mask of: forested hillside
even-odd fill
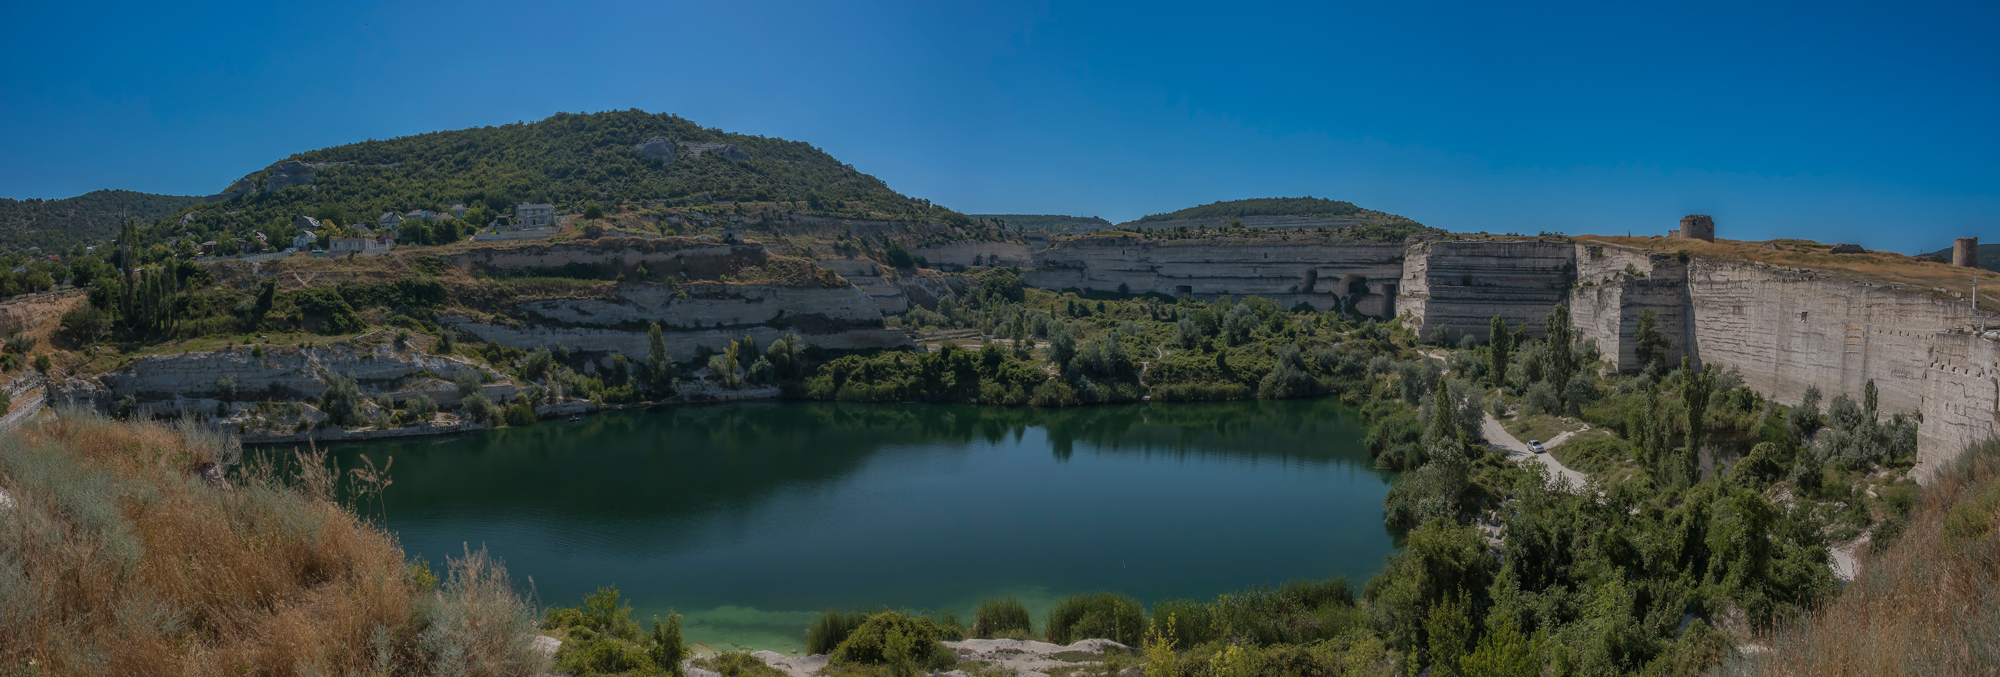
[[[288,158],[316,166],[314,184],[261,192],[272,172],[269,168],[249,175],[260,189],[244,197],[199,206],[188,226],[174,225],[209,240],[227,232],[243,238],[253,229],[273,236],[289,232],[287,225],[298,215],[330,216],[341,224],[370,223],[383,211],[434,210],[460,202],[472,209],[464,221],[478,226],[519,202],[552,202],[560,212],[575,213],[594,201],[607,207],[624,202],[661,201],[682,205],[735,202],[775,203],[780,209],[839,217],[971,223],[964,215],[895,192],[879,179],[860,172],[807,143],[723,132],[676,116],[634,110],[585,114],[561,113],[536,122],[437,132],[385,140],[374,140],[299,153]],[[643,158],[635,146],[659,136],[681,145],[673,162]],[[748,156],[718,151],[691,154],[689,144],[729,144]]]
[[[1139,223],[1160,221],[1214,218],[1237,218],[1255,216],[1306,216],[1336,218],[1358,218],[1369,212],[1350,202],[1308,196],[1300,198],[1257,198],[1215,202],[1165,213],[1148,215],[1139,219]]]
[[[1114,224],[1102,218],[1094,216],[1044,215],[1018,214],[974,214],[972,218],[991,221],[996,220],[1004,222],[1008,227],[1018,230],[1035,230],[1053,233],[1085,233],[1111,228]]]
[[[14,250],[37,246],[47,250],[65,250],[76,244],[92,244],[105,241],[116,235],[119,227],[119,214],[122,209],[134,218],[147,223],[201,202],[199,197],[150,194],[124,190],[99,190],[64,199],[34,199],[20,200],[0,198],[0,250]]]

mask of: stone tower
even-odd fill
[[[1715,241],[1715,227],[1712,218],[1707,215],[1686,215],[1680,222],[1680,228],[1669,232],[1668,237],[1678,239],[1697,239],[1710,242]]]
[[[1959,267],[1978,268],[1978,237],[1968,237],[1966,238],[1959,238],[1955,240],[1952,253],[1952,264]]]

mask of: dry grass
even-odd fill
[[[1861,254],[1830,254],[1831,245],[1806,240],[1786,239],[1757,242],[1719,239],[1713,243],[1695,240],[1641,237],[1585,235],[1576,237],[1578,241],[1598,241],[1670,254],[1685,250],[1694,255],[1722,260],[1762,262],[1782,266],[1813,269],[1846,278],[1874,282],[1910,285],[1932,294],[1937,287],[1969,296],[1972,270],[1930,260],[1886,251],[1871,251]],[[1981,271],[1982,288],[1981,309],[2000,310],[2000,275]]]
[[[1992,675],[2000,664],[2000,527],[2000,441],[1974,447],[1924,489],[1904,533],[1884,554],[1862,558],[1863,574],[1840,595],[1809,616],[1768,638],[1772,652],[1748,657],[1734,656],[1720,672],[1733,675]]]
[[[390,533],[359,519],[332,498],[338,477],[312,452],[304,452],[284,471],[271,464],[254,464],[229,476],[229,488],[214,481],[241,453],[232,440],[202,431],[147,423],[118,423],[85,412],[67,411],[39,426],[0,439],[0,484],[12,497],[12,506],[0,508],[0,672],[29,674],[332,675],[432,674],[465,667],[456,674],[528,675],[544,667],[531,649],[534,613],[509,587],[505,573],[479,553],[455,561],[441,585],[423,569],[409,567]]]

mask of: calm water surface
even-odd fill
[[[1360,442],[1364,430],[1353,409],[1329,400],[1201,404],[1147,404],[1055,411],[960,406],[764,403],[615,412],[569,422],[403,442],[342,445],[333,451],[343,468],[393,455],[393,483],[385,497],[386,522],[410,554],[437,562],[484,545],[544,604],[572,605],[599,585],[616,585],[645,621],[672,608],[685,615],[687,640],[716,646],[797,651],[818,609],[872,605],[954,611],[967,621],[978,599],[1010,593],[1028,603],[1038,620],[1052,600],[1077,591],[1114,590],[1143,600],[1199,597],[1302,577],[1350,576],[1357,584],[1380,569],[1393,544],[1381,521],[1389,475],[1373,469]]]

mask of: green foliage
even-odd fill
[[[1391,646],[1407,651],[1420,650],[1429,645],[1429,634],[1424,623],[1434,608],[1448,600],[1467,605],[1469,613],[1483,618],[1488,603],[1487,588],[1493,581],[1498,568],[1476,530],[1469,526],[1459,526],[1446,519],[1433,519],[1410,533],[1403,553],[1391,559],[1384,573],[1369,581],[1366,589],[1374,624]]]
[[[503,414],[501,407],[493,402],[482,393],[475,392],[464,397],[461,404],[461,410],[475,422],[496,423],[502,420]]]
[[[927,617],[905,615],[894,611],[882,611],[871,615],[844,638],[832,652],[829,662],[838,665],[881,665],[889,667],[895,675],[917,675],[919,670],[930,672],[948,670],[957,663],[956,653],[944,646],[939,640],[952,636],[948,630]]]
[[[291,303],[297,318],[304,328],[326,335],[357,333],[366,329],[366,325],[355,312],[353,308],[339,292],[332,289],[316,288],[300,290],[291,294]]]
[[[1146,628],[1146,617],[1140,603],[1131,597],[1108,592],[1071,595],[1058,602],[1048,613],[1046,631],[1049,641],[1065,646],[1081,639],[1102,638],[1128,645],[1138,645]]]
[[[326,377],[327,389],[321,396],[321,408],[330,418],[333,423],[344,426],[358,425],[363,421],[362,412],[362,400],[355,377],[334,372],[329,372]]]
[[[664,621],[656,616],[647,649],[648,655],[654,664],[665,670],[667,674],[679,677],[684,674],[682,662],[689,654],[688,648],[683,641],[681,629],[681,615],[671,611]]]
[[[1025,605],[1017,599],[1011,597],[984,600],[978,605],[971,631],[973,637],[985,639],[1014,636],[1024,637],[1032,633],[1032,619]]]
[[[124,190],[98,190],[74,197],[61,199],[17,199],[0,198],[0,249],[23,249],[37,246],[51,253],[77,245],[102,243],[115,236],[123,217],[148,222],[175,214],[202,201],[200,197],[149,194]]]
[[[858,628],[870,618],[871,613],[862,611],[843,611],[830,609],[823,612],[813,625],[809,627],[807,635],[807,654],[830,654]]]
[[[509,405],[506,409],[504,415],[506,425],[516,427],[534,425],[538,420],[538,416],[530,403],[523,401],[518,401]]]

